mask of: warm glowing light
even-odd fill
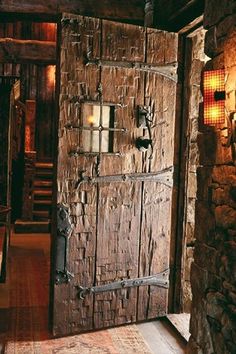
[[[49,41],[56,41],[56,33],[57,27],[56,23],[42,23],[41,26],[41,39]]]
[[[211,125],[215,125],[224,123],[225,119],[225,103],[223,99],[217,100],[215,98],[215,92],[220,92],[225,91],[225,82],[224,80],[225,74],[224,70],[220,69],[222,70],[205,71],[204,74],[203,88],[204,104],[204,124]]]
[[[47,67],[47,74],[46,72],[47,80],[47,86],[51,88],[52,89],[54,89],[55,85],[55,76],[56,66],[54,65],[50,65],[48,66]]]
[[[25,150],[26,152],[31,150],[31,132],[30,125],[26,125],[25,128]]]
[[[209,109],[209,116],[213,118],[211,119],[217,119],[219,115],[221,112],[220,108],[218,107],[213,107]]]
[[[93,115],[89,115],[91,116],[88,116],[87,121],[90,125],[93,125],[95,120]]]

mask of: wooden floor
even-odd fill
[[[152,321],[145,323],[139,324],[136,326],[138,330],[149,349],[151,354],[169,354],[174,353],[179,354],[184,353],[186,342],[172,326],[168,319],[162,319],[160,320]],[[46,258],[49,264],[50,244],[50,239],[49,234],[13,234],[11,238],[11,247],[17,247],[21,253],[31,251],[33,252],[37,250],[41,251],[42,257]],[[11,305],[9,301],[9,289],[12,288],[12,284],[9,284],[9,279],[6,284],[0,284],[0,310],[3,315],[5,310],[7,310]],[[97,341],[100,342],[100,336],[98,331],[97,334]],[[0,335],[0,341],[4,342],[4,336]],[[92,349],[88,353],[98,353]],[[117,353],[121,353],[118,347],[117,349]],[[136,351],[136,354],[143,352],[141,351]],[[124,354],[134,353],[131,351]],[[106,353],[112,353],[114,352],[106,351]],[[188,321],[187,316],[184,321]],[[1,342],[0,344],[0,354],[1,352]],[[15,262],[12,259],[10,263]],[[26,268],[24,272],[28,272]],[[22,286],[24,286],[24,282],[22,282]],[[179,321],[183,322],[183,318]],[[13,353],[21,353],[17,351]],[[112,332],[112,329],[108,330]],[[2,328],[3,332],[4,328]]]

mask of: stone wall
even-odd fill
[[[195,221],[196,221],[195,235],[196,239],[194,255],[194,261],[191,271],[191,280],[193,296],[190,328],[191,336],[188,346],[188,354],[223,354],[236,353],[236,210],[236,178],[235,155],[235,144],[231,143],[229,147],[222,146],[226,142],[224,124],[219,128],[208,127],[200,125],[198,137],[199,155],[199,161],[200,165],[197,172],[197,196]],[[226,68],[226,108],[229,113],[236,110],[236,34],[235,30],[236,18],[236,2],[232,0],[225,1],[215,0],[205,0],[204,25],[207,30],[205,42],[205,53],[212,58],[206,65],[206,69]]]

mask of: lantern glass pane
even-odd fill
[[[110,129],[114,128],[114,110],[112,106],[104,105],[101,106],[97,104],[84,104],[82,112],[82,125],[85,129],[82,131],[81,138],[81,147],[84,152],[113,152],[113,133]]]
[[[225,90],[225,70],[214,70],[212,71],[205,71],[204,74],[203,86],[204,106],[204,124],[211,125],[215,125],[224,123],[225,119],[225,101],[223,100],[215,101],[215,92],[220,92]]]

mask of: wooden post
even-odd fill
[[[149,27],[153,27],[154,25],[154,0],[146,0],[145,3],[145,11],[144,22],[144,26]]]
[[[36,104],[35,100],[26,100],[25,125],[25,161],[24,178],[23,195],[22,218],[24,220],[32,220],[33,212],[33,187],[35,175],[35,163],[36,159],[35,142],[35,120]]]

